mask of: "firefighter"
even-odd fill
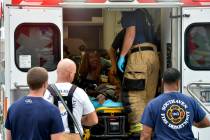
[[[141,135],[141,140],[146,140],[150,139],[157,140],[159,139],[164,140],[170,140],[174,139],[179,140],[191,140],[195,139],[193,133],[192,129],[192,125],[198,128],[204,128],[210,126],[210,122],[205,112],[193,98],[187,96],[179,92],[180,87],[180,83],[181,73],[177,69],[173,68],[169,68],[163,73],[162,84],[163,82],[164,93],[155,99],[150,102],[146,107],[142,117],[143,131]]]
[[[72,84],[73,81],[75,76],[76,70],[76,64],[72,60],[65,58],[60,61],[57,66],[57,81],[55,84],[56,88],[60,91],[61,91],[61,95],[63,96],[66,103],[68,107],[72,112],[72,113],[75,117],[79,127],[83,133],[82,125],[86,126],[90,126],[94,125],[98,123],[98,118],[94,108],[87,95],[85,91],[80,88]],[[57,98],[56,94],[54,89],[50,88],[50,86],[49,86],[47,91],[45,92],[44,97],[46,100],[50,102],[55,104],[59,108],[62,119],[64,125],[65,133],[62,134],[62,140],[80,140],[79,133],[80,132],[76,129],[75,124],[65,108],[61,102]]]
[[[125,69],[130,69],[134,68],[133,71],[135,71],[135,67],[142,70],[140,73],[143,74],[141,77],[145,77],[142,83],[142,87],[139,88],[139,90],[133,89],[128,88],[122,91],[122,101],[125,107],[129,112],[128,118],[130,126],[130,132],[134,134],[139,134],[139,131],[142,130],[142,126],[139,121],[146,105],[148,101],[155,97],[158,80],[159,66],[159,59],[157,53],[157,47],[153,44],[154,38],[152,23],[152,20],[148,13],[145,9],[138,9],[134,11],[130,11],[122,12],[122,17],[121,22],[122,26],[125,31],[122,47],[120,53],[117,63],[118,69],[122,72],[126,71],[129,72],[129,71]],[[123,87],[127,87],[126,86],[123,81],[122,86]],[[135,54],[134,58],[130,56]],[[123,80],[125,81],[125,73]],[[137,79],[137,84],[139,84],[139,82]],[[129,80],[127,83],[131,83]],[[136,84],[132,85],[136,86]]]

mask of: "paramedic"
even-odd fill
[[[73,97],[70,104],[73,106],[68,106],[70,110],[72,110],[73,114],[75,117],[79,126],[81,131],[83,132],[83,130],[82,125],[86,126],[90,126],[94,125],[98,123],[98,118],[96,114],[95,110],[86,93],[81,88],[77,87],[76,88],[73,94]],[[58,89],[63,97],[67,97],[69,98],[68,94],[70,90],[74,85],[70,83],[72,83],[73,82],[76,71],[76,64],[71,60],[66,58],[60,61],[57,66],[57,81],[55,85]],[[61,102],[58,102],[58,106],[61,114],[65,130],[65,132],[63,135],[62,140],[70,140],[68,139],[76,140],[80,139],[78,132],[71,119],[67,114],[68,114],[66,110]],[[44,98],[51,102],[54,102],[55,100],[52,95],[52,90],[50,93],[49,91],[49,87],[44,96]],[[67,105],[69,104],[67,99]]]
[[[140,119],[145,107],[149,100],[153,99],[155,97],[158,80],[159,66],[159,60],[156,47],[153,43],[154,37],[154,33],[152,27],[152,20],[148,12],[144,9],[136,9],[138,10],[122,12],[122,17],[121,21],[122,27],[126,30],[125,33],[122,49],[117,64],[118,67],[121,72],[124,72],[124,78],[123,83],[125,80],[125,75],[128,68],[133,70],[135,73],[137,67],[140,72],[139,73],[144,79],[139,80],[144,80],[147,82],[142,83],[142,87],[137,90],[132,90],[132,91],[128,89],[128,92],[122,92],[122,100],[125,106],[130,109],[129,118],[130,128],[130,132],[136,134],[142,129],[142,125],[139,123],[139,119]],[[127,63],[125,68],[125,58],[127,54]],[[136,86],[138,84],[132,84]],[[136,79],[137,82],[139,79]],[[126,82],[129,83],[131,82]]]
[[[48,84],[48,76],[47,72],[44,68],[38,67],[34,67],[28,71],[27,77],[27,81],[29,88],[29,94],[18,100],[9,108],[5,125],[6,129],[6,139],[9,140],[27,140],[31,139],[38,140],[61,140],[61,135],[64,130],[64,129],[60,115],[59,110],[53,105],[48,102],[42,98],[45,91],[46,91]]]
[[[181,73],[178,70],[173,68],[169,68],[164,72],[162,81],[164,86],[164,93],[151,101],[149,103],[145,109],[142,117],[141,122],[143,125],[143,130],[141,134],[141,140],[152,140],[150,139],[159,140],[166,140],[171,139],[182,140],[182,139],[186,140],[190,140],[194,139],[192,128],[192,124],[199,128],[202,128],[210,126],[210,122],[207,117],[205,113],[195,100],[179,92],[180,80]]]

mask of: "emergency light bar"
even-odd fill
[[[189,6],[210,6],[210,0],[12,0],[12,5],[25,5],[44,6],[61,6],[71,8],[155,8],[170,7]],[[1,11],[0,14],[1,16]]]
[[[15,5],[60,5],[58,4],[62,2],[62,0],[12,0],[12,4]]]

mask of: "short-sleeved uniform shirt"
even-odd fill
[[[128,12],[122,12],[121,24],[123,28],[116,36],[113,41],[112,46],[112,48],[120,53],[122,49],[124,38],[126,30],[126,28],[131,27],[129,26],[134,26],[137,28],[136,32],[137,30],[137,35],[135,37],[134,44],[137,44],[139,42],[144,42],[145,40],[143,36],[143,30],[141,28],[143,27],[141,21],[141,19],[138,19],[139,17],[142,18],[141,11],[137,10],[136,11]]]
[[[41,97],[36,97],[26,96],[18,100],[9,108],[5,126],[8,130],[11,130],[12,140],[51,140],[50,135],[64,131],[64,129],[58,108],[45,100]]]
[[[133,45],[135,45],[141,43],[148,42],[152,43],[154,40],[154,31],[152,23],[152,19],[150,16],[150,15],[146,9],[138,9],[134,11],[130,11],[122,12],[121,24],[123,28],[116,36],[112,44],[112,48],[116,50],[120,49],[119,50],[120,53],[123,45],[124,37],[126,30],[126,28],[133,26],[137,27],[136,28],[136,33]],[[151,29],[143,30],[146,28],[150,28]],[[145,33],[146,32],[148,33]]]
[[[81,119],[83,115],[86,115],[95,111],[95,109],[88,96],[82,88],[77,87],[75,91],[74,92],[72,100],[73,111],[73,115],[74,115],[79,125],[81,131],[83,132],[83,129],[81,123]],[[61,102],[59,100],[58,105],[62,119],[66,134],[67,133],[71,132],[70,131],[68,124],[68,120],[67,115],[68,114],[65,108]],[[56,86],[60,92],[62,96],[68,96],[68,93],[73,84],[69,83],[55,83]],[[53,103],[54,101],[53,97],[49,91],[47,90],[44,95],[44,99],[45,99],[50,102]],[[75,129],[73,129],[77,132],[75,133],[79,133],[75,126]]]
[[[134,11],[130,11],[122,12],[122,14],[121,23],[123,28],[127,28],[133,26],[137,27],[136,28],[136,33],[135,38],[133,44],[133,45],[140,44],[145,42],[149,42],[153,39],[151,38],[146,38],[145,33],[144,27],[145,28],[146,28],[144,24],[146,23],[146,19],[147,19],[145,14],[144,13],[141,9],[138,9]],[[151,34],[153,33],[148,33]]]
[[[199,122],[203,120],[206,114],[198,104],[192,98],[185,95],[181,93],[171,92],[173,93],[167,93],[163,94],[149,102],[149,103],[145,109],[142,118],[141,123],[150,127],[153,128],[154,132],[153,140],[194,140],[192,129],[193,122]]]

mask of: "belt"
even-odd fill
[[[131,53],[133,53],[141,51],[145,51],[149,50],[150,51],[154,51],[153,47],[136,47],[131,49]]]

